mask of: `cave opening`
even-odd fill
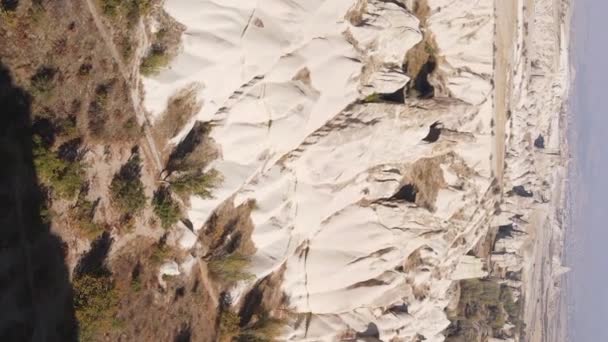
[[[432,143],[437,142],[441,134],[441,131],[443,127],[442,123],[439,121],[435,121],[429,128],[429,133],[422,140],[429,143]]]
[[[407,87],[407,97],[415,97],[421,99],[429,99],[434,97],[435,91],[434,87],[429,81],[429,77],[435,70],[437,66],[436,60],[433,56],[429,56],[428,60],[422,65],[420,69],[414,78],[408,82]],[[408,75],[412,73],[409,69]],[[405,67],[407,68],[407,64]]]
[[[405,103],[405,86],[404,86],[392,93],[381,94],[381,99],[386,102],[402,104]]]
[[[392,199],[399,200],[404,200],[411,203],[415,203],[416,199],[417,190],[414,184],[407,184],[403,186],[402,186],[397,193],[392,196]]]

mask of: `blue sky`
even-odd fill
[[[572,91],[573,138],[571,141],[573,154],[575,154],[578,177],[570,184],[574,189],[571,235],[567,244],[575,243],[568,252],[568,262],[573,269],[570,285],[570,302],[574,304],[570,326],[572,342],[608,342],[608,145],[606,141],[608,122],[608,17],[608,0],[574,0],[573,44],[572,55],[576,72],[575,82]]]

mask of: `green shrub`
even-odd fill
[[[147,14],[151,8],[151,0],[100,0],[100,5],[104,14],[110,17],[114,18],[120,15],[126,16],[130,21],[133,20],[137,21],[141,15]]]
[[[76,123],[75,118],[64,118],[56,120],[56,126],[59,134],[67,139],[74,139],[78,137],[79,133]]]
[[[57,192],[59,196],[70,199],[79,191],[83,183],[84,172],[83,167],[79,161],[71,162],[66,161],[59,158],[56,153],[49,148],[45,146],[40,137],[36,135],[33,138],[33,149],[34,163],[39,178],[45,183],[51,186]]]
[[[210,261],[208,265],[212,276],[222,281],[229,283],[233,283],[238,281],[251,279],[254,276],[244,270],[249,264],[249,259],[238,252],[232,254],[220,259]]]
[[[104,274],[102,275],[83,275],[75,278],[73,282],[74,296],[74,306],[76,317],[79,323],[80,335],[80,341],[91,340],[100,334],[97,333],[111,328],[118,305],[118,297],[115,288],[114,283],[109,275]]]
[[[522,313],[520,311],[521,307],[519,301],[515,302],[513,299],[512,289],[504,284],[501,288],[500,298],[501,304],[502,302],[503,307],[508,315],[510,321],[516,324],[520,323],[520,319],[519,315]]]
[[[54,80],[57,73],[57,69],[47,66],[43,66],[38,68],[35,74],[31,77],[30,81],[33,93],[40,95],[44,95],[50,92],[55,86]]]
[[[139,278],[133,278],[130,283],[131,290],[136,293],[140,291],[141,291],[142,287],[141,279]]]
[[[262,314],[262,317],[259,317],[252,326],[244,327],[240,327],[240,318],[236,313],[229,311],[223,311],[220,320],[220,341],[251,342],[273,342],[277,340],[285,324],[283,320],[272,318],[266,313]]]
[[[145,207],[146,199],[143,184],[140,179],[141,173],[140,159],[138,154],[136,152],[126,164],[122,166],[119,172],[114,176],[110,185],[110,191],[113,202],[114,205],[125,214],[135,215]]]
[[[187,173],[183,174],[170,181],[171,188],[179,195],[183,197],[186,197],[192,194],[205,198],[212,198],[212,193],[210,192],[214,189],[221,179],[219,172],[215,170],[211,170],[205,173],[201,172]]]
[[[165,49],[158,47],[153,47],[148,54],[143,59],[140,66],[140,71],[143,75],[147,76],[151,76],[159,73],[161,69],[169,64],[170,59]]]
[[[377,93],[373,93],[365,97],[363,101],[365,103],[374,103],[381,102],[382,98],[382,95]]]
[[[101,0],[101,6],[103,13],[109,16],[114,16],[118,14],[122,0]]]
[[[220,341],[232,341],[232,339],[240,334],[240,325],[239,327],[240,319],[237,313],[227,310],[222,312],[220,319]]]
[[[154,208],[154,212],[161,221],[161,226],[166,229],[170,227],[177,222],[180,218],[181,211],[180,210],[179,204],[174,201],[168,188],[166,187],[161,187],[154,193],[154,197],[152,203]]]
[[[150,256],[150,260],[155,264],[159,264],[170,257],[172,252],[169,246],[163,241],[154,245],[154,248],[152,253]]]
[[[78,199],[76,204],[72,210],[72,216],[78,226],[84,235],[88,238],[92,240],[99,236],[103,230],[101,226],[93,221],[95,211],[96,203],[87,200],[84,194],[81,194]]]

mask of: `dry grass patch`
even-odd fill
[[[363,17],[366,12],[367,4],[368,0],[358,0],[348,11],[345,17],[345,19],[349,21],[353,26],[361,26],[363,23]]]
[[[411,81],[407,84],[407,90],[408,96],[415,97],[426,98],[433,97],[435,93],[435,88],[441,84],[430,83],[429,77],[436,72],[436,67],[440,60],[438,53],[438,46],[432,33],[427,27],[427,21],[431,13],[427,0],[413,0],[412,13],[419,19],[422,36],[422,40],[408,51],[406,54],[404,62],[406,74],[410,77]]]
[[[174,276],[162,289],[158,282],[158,266],[167,259],[178,257],[177,252],[169,248],[163,240],[156,241],[142,236],[116,251],[111,264],[115,279],[115,287],[120,300],[115,316],[121,324],[108,332],[107,340],[112,341],[126,340],[131,341],[182,341],[179,336],[188,335],[191,341],[215,341],[217,309],[201,282],[199,269],[195,266],[190,276]]]
[[[197,99],[198,87],[193,85],[179,91],[169,99],[166,110],[154,124],[153,129],[153,133],[158,146],[166,146],[169,139],[177,135],[194,115],[200,111],[202,105]]]
[[[439,190],[447,186],[447,184],[443,177],[443,172],[440,166],[444,158],[443,155],[439,157],[429,158],[422,158],[415,162],[411,167],[404,183],[414,184],[415,190],[415,203],[420,206],[425,208],[431,211],[435,211],[435,204]]]
[[[173,150],[169,156],[166,169],[170,172],[191,172],[197,170],[201,170],[205,169],[209,162],[217,158],[219,154],[214,141],[209,137],[212,127],[210,123],[197,121],[187,135]]]
[[[210,246],[210,256],[218,256],[230,254],[234,252],[238,252],[244,255],[251,255],[256,250],[251,240],[251,234],[253,230],[253,224],[250,217],[251,211],[256,204],[252,201],[234,207],[232,198],[225,201],[211,216],[203,228],[203,233],[198,236],[206,246]]]

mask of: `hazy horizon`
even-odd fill
[[[603,197],[608,191],[608,179],[602,176],[608,165],[608,152],[600,139],[608,119],[606,114],[608,103],[608,92],[605,83],[608,79],[608,70],[605,65],[608,48],[606,48],[608,24],[604,16],[608,11],[608,2],[604,0],[582,0],[573,2],[574,8],[572,58],[575,73],[571,101],[572,120],[571,149],[576,164],[571,166],[576,170],[570,182],[572,210],[572,224],[566,242],[569,247],[567,264],[573,268],[569,278],[568,304],[570,304],[569,335],[570,341],[583,342],[608,341],[608,325],[606,321],[608,314],[608,291],[606,287],[608,264],[607,248],[605,242],[608,235],[605,222],[608,222],[608,211],[604,204]]]

